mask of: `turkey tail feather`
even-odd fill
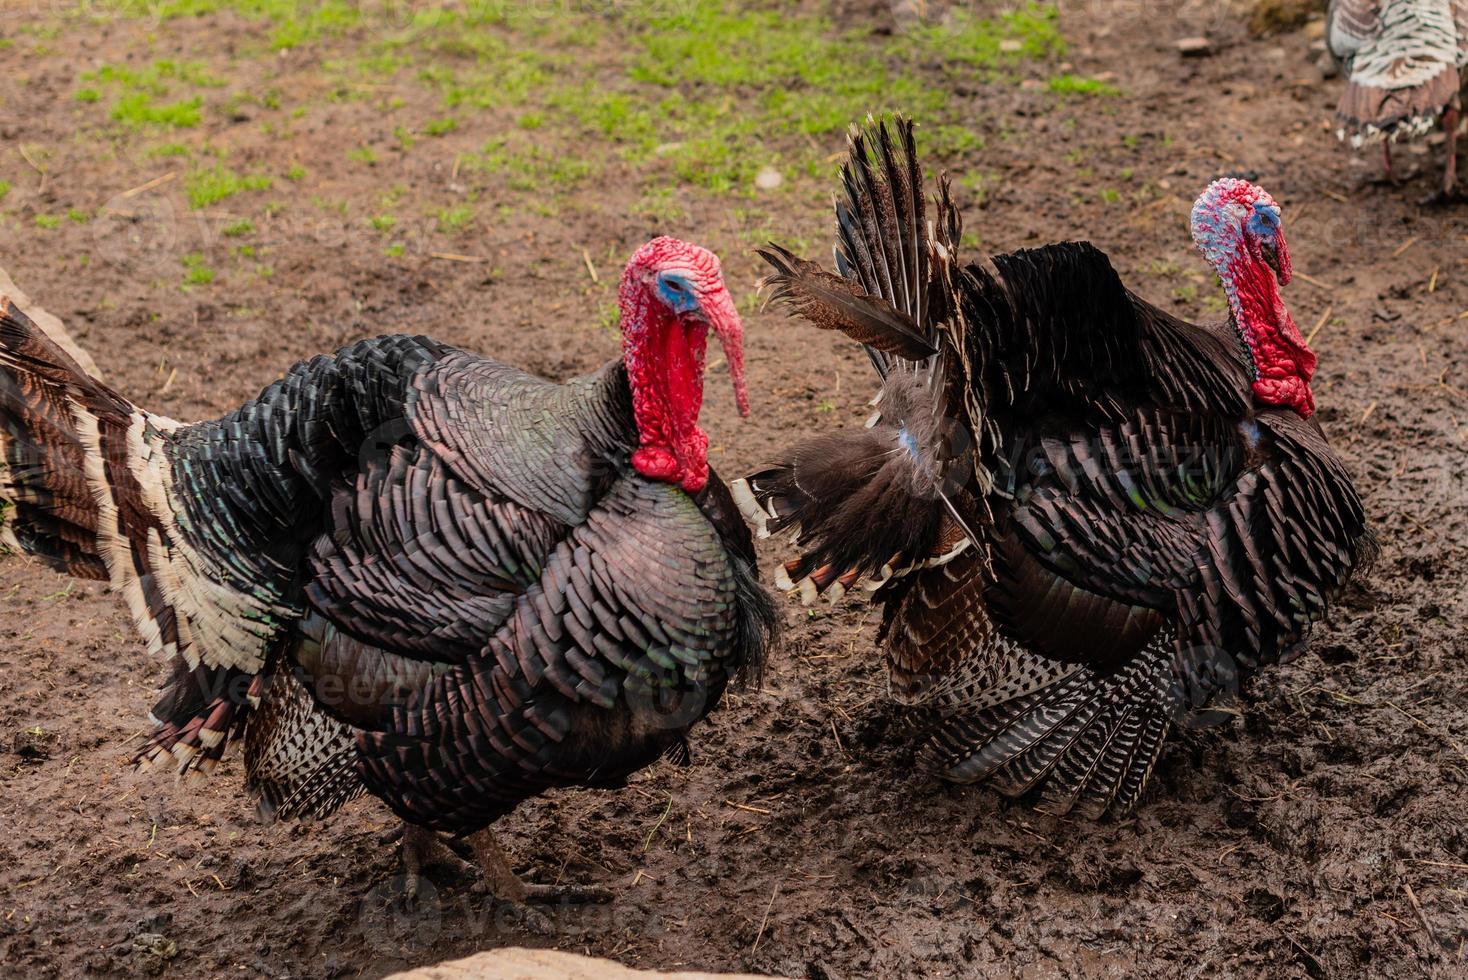
[[[1076,670],[1047,685],[981,711],[948,719],[922,750],[923,765],[944,779],[965,783],[985,781],[1007,796],[1019,796],[1036,790],[1042,795],[1041,809],[1057,814],[1077,813],[1090,819],[1127,813],[1138,801],[1156,763],[1181,700],[1168,645],[1156,644],[1115,671]]]
[[[1352,146],[1359,147],[1384,140],[1392,142],[1420,137],[1431,131],[1443,109],[1451,104],[1460,87],[1460,73],[1453,65],[1445,65],[1433,79],[1419,86],[1395,89],[1383,89],[1351,81],[1347,83],[1335,114],[1338,138],[1349,140]]]
[[[842,196],[836,203],[837,242],[832,252],[839,276],[833,275],[775,245],[759,252],[776,271],[764,283],[796,313],[825,329],[838,329],[864,345],[884,379],[891,368],[890,358],[928,364],[940,348],[939,332],[951,309],[950,290],[940,267],[953,258],[961,225],[947,193],[946,181],[940,181],[936,222],[930,227],[912,122],[899,116],[892,125],[869,117],[865,127],[854,127],[849,135],[847,157],[841,168]]]
[[[777,584],[789,589],[801,588],[808,603],[821,593],[837,597],[863,576],[874,576],[873,589],[892,576],[894,569],[924,562],[956,545],[941,535],[946,514],[931,475],[907,443],[916,444],[896,425],[880,424],[868,429],[834,431],[800,444],[782,458],[730,485],[736,501],[761,538],[791,530],[802,555],[787,565]]]
[[[98,539],[101,514],[87,470],[100,464],[96,446],[87,444],[86,431],[97,428],[94,411],[130,411],[130,406],[109,394],[8,298],[0,297],[0,549],[32,554],[59,571],[82,578],[106,580],[109,574]],[[102,397],[103,405],[88,406]]]
[[[179,526],[169,452],[178,423],[141,410],[87,372],[9,299],[0,298],[0,549],[25,552],[70,576],[107,581],[122,595],[150,653],[171,658],[172,673],[152,714],[158,727],[136,758],[142,765],[174,764],[180,773],[208,773],[242,729],[249,709],[244,696],[254,673],[246,659],[247,643],[259,641],[261,618],[250,618],[258,606],[201,575],[202,560]]]
[[[785,303],[794,312],[822,329],[836,329],[872,350],[917,361],[936,352],[923,337],[916,322],[906,313],[879,296],[867,294],[853,282],[825,271],[814,263],[800,258],[781,246],[773,243],[757,251],[775,270],[761,282],[771,299]]]

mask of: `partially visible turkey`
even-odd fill
[[[1392,180],[1391,143],[1421,137],[1440,121],[1446,137],[1446,158],[1441,188],[1429,200],[1445,200],[1453,195],[1456,181],[1456,146],[1461,118],[1463,89],[1468,83],[1468,0],[1331,0],[1328,10],[1326,43],[1331,56],[1341,64],[1347,83],[1336,113],[1337,135],[1357,147],[1380,141],[1386,177]]]
[[[1296,655],[1307,630],[1373,550],[1361,502],[1313,416],[1315,361],[1277,291],[1292,273],[1278,204],[1242,179],[1216,180],[1192,209],[1193,237],[1222,280],[1231,313],[1228,322],[1200,327],[1174,318],[1128,291],[1101,251],[1086,243],[1057,244],[960,264],[961,221],[942,176],[930,218],[910,124],[899,119],[895,132],[875,123],[853,134],[837,211],[836,275],[771,245],[768,288],[799,315],[863,342],[883,382],[870,427],[818,436],[733,486],[735,497],[763,534],[792,530],[803,553],[782,569],[809,600],[867,583],[884,606],[882,629],[893,696],[931,728],[921,758],[932,771],[955,782],[986,780],[1010,796],[1038,790],[1055,813],[1124,814],[1138,801],[1174,719],[1202,720],[1204,706],[1225,706],[1256,667]]]
[[[526,885],[514,875],[486,827],[527,798],[563,786],[615,787],[662,755],[684,759],[688,729],[715,707],[736,674],[758,671],[776,620],[757,577],[752,541],[724,484],[707,468],[707,438],[698,426],[708,331],[722,340],[741,412],[747,414],[740,320],[712,252],[661,237],[635,253],[620,283],[623,356],[588,376],[555,385],[496,361],[418,336],[382,336],[297,365],[248,404],[216,421],[185,425],[148,413],[86,374],[9,302],[0,298],[0,547],[28,553],[69,574],[108,581],[123,594],[150,650],[171,659],[172,675],[152,713],[158,725],[139,759],[205,775],[242,734],[247,785],[267,815],[323,817],[366,788],[401,816],[410,891],[423,861],[455,859],[431,831],[469,834],[491,890],[511,901],[591,892]]]

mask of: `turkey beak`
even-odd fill
[[[1274,272],[1280,286],[1286,286],[1292,277],[1292,268],[1288,248],[1283,235],[1282,229],[1277,229],[1272,237],[1260,241],[1260,251],[1265,262]]]
[[[710,327],[718,338],[725,353],[740,415],[746,417],[750,414],[749,402],[744,373],[743,327],[742,321],[726,288],[720,287],[717,291],[706,293],[702,298],[702,311]]]

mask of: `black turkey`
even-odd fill
[[[725,485],[707,469],[707,438],[698,426],[708,331],[723,341],[741,412],[748,413],[742,370],[742,327],[713,253],[662,237],[636,252],[621,281],[623,356],[593,374],[557,385],[482,356],[416,336],[382,336],[297,365],[253,400],[219,420],[186,425],[148,413],[85,373],[10,303],[0,298],[0,547],[31,554],[72,575],[107,581],[122,593],[150,649],[173,665],[141,761],[205,775],[241,736],[247,784],[266,813],[287,817],[322,817],[365,789],[405,820],[404,864],[452,858],[432,832],[477,833],[524,800],[556,786],[614,787],[663,755],[684,757],[688,729],[717,705],[730,679],[759,669],[775,618],[757,578],[752,542]],[[549,897],[568,892],[521,883],[486,829],[471,840],[490,887],[507,900]]]
[[[774,245],[766,251],[772,295],[818,326],[840,330],[865,345],[883,382],[870,427],[816,436],[732,487],[762,534],[792,530],[802,553],[782,570],[808,599],[866,584],[883,604],[882,628],[893,694],[935,725],[921,757],[938,774],[955,781],[988,780],[1011,796],[1038,790],[1054,812],[1123,813],[1137,802],[1174,718],[1226,702],[1257,667],[1296,655],[1308,628],[1373,550],[1361,501],[1312,414],[1314,358],[1279,296],[1291,270],[1278,205],[1259,188],[1236,178],[1213,182],[1192,210],[1193,237],[1222,280],[1232,315],[1224,323],[1199,326],[1179,320],[1126,290],[1104,254],[1085,242],[1055,244],[965,264],[959,258],[961,222],[943,177],[930,213],[908,122],[853,133],[837,209],[836,276]]]

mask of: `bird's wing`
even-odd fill
[[[842,195],[836,202],[837,238],[833,251],[838,276],[774,243],[759,252],[773,269],[762,284],[771,297],[820,328],[838,330],[863,344],[882,378],[897,370],[924,370],[930,377],[942,344],[941,325],[950,307],[944,273],[961,231],[956,211],[947,195],[947,179],[941,180],[934,219],[930,224],[911,122],[898,116],[893,126],[869,118],[865,127],[854,127],[849,135],[847,156],[841,167]]]
[[[349,471],[333,484],[321,532],[312,545],[305,591],[311,611],[296,658],[309,675],[312,692],[338,716],[363,728],[376,725],[384,705],[398,702],[443,671],[477,656],[513,611],[517,599],[540,581],[552,551],[592,513],[619,472],[616,460],[631,424],[625,376],[618,362],[589,377],[559,386],[484,356],[449,350],[408,381],[401,417],[367,434]],[[327,687],[360,687],[357,696],[334,707]]]
[[[513,611],[479,657],[451,669],[387,714],[378,729],[359,738],[364,771],[375,792],[407,819],[449,831],[477,827],[550,785],[608,785],[656,759],[717,702],[731,669],[738,594],[725,546],[697,505],[677,488],[629,476],[615,483],[588,517],[553,549],[537,582],[515,599]]]
[[[362,642],[424,661],[459,663],[476,654],[509,614],[515,598],[538,579],[548,554],[570,529],[554,517],[464,485],[438,456],[418,443],[403,443],[365,462],[351,483],[343,483],[333,495],[325,532],[316,539],[309,561],[312,574],[305,591],[313,609]]]
[[[982,414],[1053,406],[1057,398],[1107,414],[1139,403],[1238,416],[1246,409],[1248,388],[1246,368],[1238,353],[1218,334],[1176,319],[1138,298],[1125,287],[1105,254],[1089,242],[1065,242],[993,256],[989,263],[965,266],[961,289],[965,355]]]
[[[1330,0],[1327,11],[1326,41],[1328,49],[1335,58],[1347,63],[1364,46],[1379,36],[1381,29],[1381,12],[1384,5],[1383,0]]]
[[[534,510],[572,526],[582,522],[617,473],[609,461],[632,452],[636,439],[625,369],[619,359],[591,375],[557,385],[492,359],[456,350],[416,378],[406,413],[414,436],[443,461],[465,485]]]
[[[1176,626],[1180,656],[1204,660],[1225,654],[1249,669],[1279,657],[1325,609],[1330,599],[1372,549],[1364,515],[1348,475],[1313,425],[1288,412],[1268,412],[1235,431],[1203,417],[1142,412],[1132,420],[1041,442],[1028,458],[1029,471],[1041,474],[1022,487],[999,529],[1004,536],[995,550],[996,584],[990,595],[991,611],[1007,630],[1046,655],[1099,667],[1136,653],[1165,618]]]

